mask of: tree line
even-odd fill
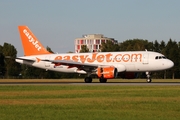
[[[162,71],[153,72],[152,75],[153,78],[157,78],[164,79],[169,78],[176,79],[180,78],[180,73],[179,75],[180,69],[180,42],[175,42],[177,41],[170,39],[166,44],[163,40],[159,42],[156,40],[152,42],[147,41],[149,40],[139,39],[130,39],[125,41],[124,41],[117,44],[112,43],[111,41],[107,41],[106,43],[102,43],[101,48],[101,52],[105,52],[126,51],[145,51],[145,50],[158,52],[161,53],[174,62],[174,67],[168,70]],[[34,79],[32,78],[46,79],[51,78],[51,79],[72,78],[79,78],[84,77],[83,75],[79,76],[78,74],[61,73],[52,71],[46,71],[46,70],[33,67],[17,63],[14,58],[18,57],[17,56],[17,52],[16,48],[12,45],[8,43],[4,43],[3,45],[0,45],[0,77],[3,78],[25,78]],[[83,45],[81,51],[79,52],[89,52],[89,50],[86,45]],[[50,47],[45,48],[50,52],[54,53],[53,52]],[[144,77],[144,73],[140,73],[139,78],[140,78]]]

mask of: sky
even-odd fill
[[[4,42],[12,44],[16,48],[18,52],[17,56],[23,56],[23,51],[18,30],[18,25],[27,25],[44,46],[49,46],[54,52],[61,53],[65,53],[70,51],[74,51],[74,40],[81,37],[85,34],[102,34],[106,37],[114,38],[120,42],[135,38],[148,40],[150,43],[156,40],[160,43],[163,39],[167,43],[170,38],[178,42],[180,41],[180,6],[180,0],[30,0],[0,0],[0,45],[4,45]]]

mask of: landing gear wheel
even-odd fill
[[[92,82],[92,78],[91,77],[87,77],[84,79],[85,83],[91,83]]]
[[[151,83],[152,80],[151,79],[150,72],[146,72],[147,80],[146,79],[147,83]]]
[[[147,82],[150,83],[151,83],[152,79],[151,81],[151,78],[147,78]]]
[[[103,78],[99,78],[100,83],[106,83],[107,81],[107,79]]]

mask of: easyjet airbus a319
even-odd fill
[[[163,55],[159,53],[150,51],[135,51],[113,52],[106,52],[84,53],[71,53],[57,54],[53,54],[47,51],[40,42],[34,35],[27,26],[19,26],[20,38],[21,36],[22,43],[24,50],[24,55],[26,56],[16,58],[16,62],[23,64],[29,65],[35,67],[53,71],[71,73],[87,74],[87,78],[86,76],[84,80],[87,84],[92,82],[92,75],[97,75],[98,78],[101,83],[107,82],[107,79],[111,79],[115,78],[119,75],[124,78],[130,79],[135,78],[135,73],[140,72],[145,72],[147,77],[147,82],[151,82],[151,79],[150,72],[157,71],[165,70],[170,68],[174,66],[174,63]]]

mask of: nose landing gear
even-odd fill
[[[151,83],[152,79],[151,80],[150,72],[146,72],[146,77],[147,77],[146,81],[149,83]]]

